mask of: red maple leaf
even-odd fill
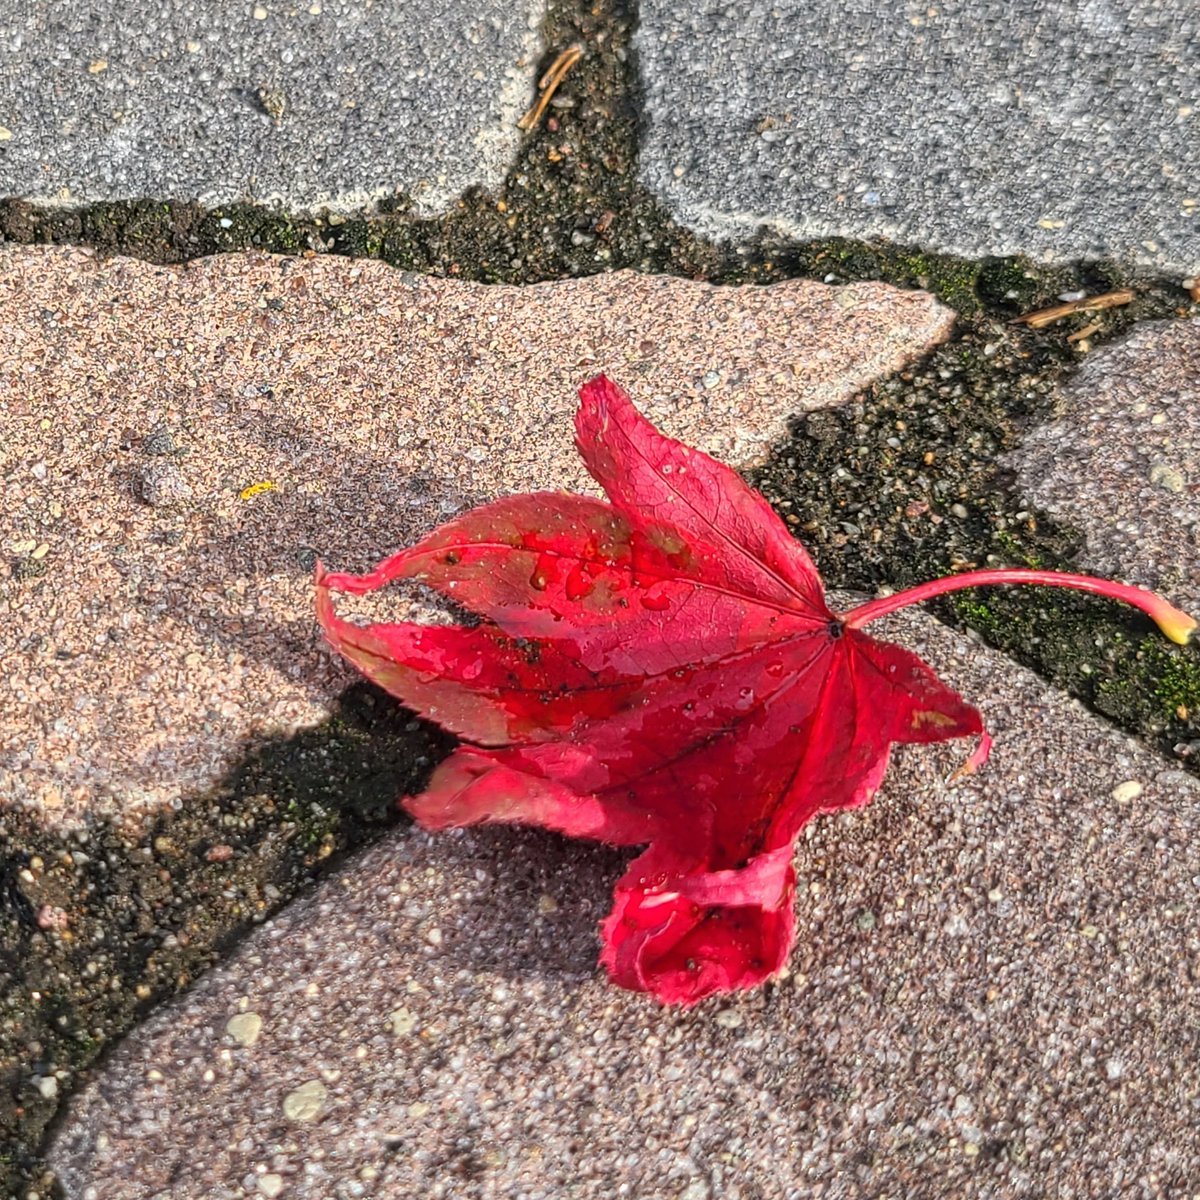
[[[430,830],[488,822],[525,823],[619,845],[648,845],[616,885],[614,908],[602,927],[602,961],[617,984],[681,1004],[764,981],[783,966],[793,941],[793,842],[813,815],[868,802],[883,777],[891,744],[980,735],[969,768],[983,763],[989,742],[979,714],[914,654],[861,632],[868,620],[939,592],[980,583],[1051,582],[1126,599],[1148,612],[1176,641],[1186,641],[1196,622],[1147,592],[1085,577],[1033,571],[985,571],[950,577],[839,615],[828,609],[816,567],[762,497],[723,464],[656,431],[617,385],[602,376],[583,387],[576,423],[578,449],[609,501],[550,491],[509,497],[467,512],[363,576],[317,572],[318,617],[331,644],[372,681],[467,741],[437,768],[426,791],[402,804]],[[362,594],[398,579],[421,580],[483,619],[479,626],[354,625],[333,614],[330,589]]]

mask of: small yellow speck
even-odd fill
[[[13,135],[12,131],[8,128],[0,125],[0,141],[7,141],[12,139]]]
[[[89,74],[96,75],[101,73],[108,69],[108,60],[101,58],[90,61],[87,69]]]
[[[309,14],[314,16],[321,15],[322,9],[321,5],[318,3],[314,3],[310,5],[308,10]]]
[[[32,551],[32,558],[36,560],[42,559],[49,553],[50,547],[48,543],[43,543]]]
[[[253,11],[253,15],[254,19],[262,21],[267,19],[268,15],[268,12],[266,8],[262,6],[256,6]]]
[[[260,494],[268,491],[277,490],[276,485],[273,481],[267,480],[256,483],[245,488],[240,492],[239,496],[241,500],[248,500]]]
[[[1082,927],[1081,932],[1084,937],[1091,939],[1097,937],[1099,933],[1099,929],[1095,926],[1091,924],[1087,924]]]
[[[202,47],[201,43],[195,40],[186,42],[186,49],[188,53],[193,54],[199,53],[201,51]]]
[[[1042,218],[1037,223],[1040,228],[1051,230],[1062,229],[1065,225],[1065,221],[1060,219],[1048,218]]]

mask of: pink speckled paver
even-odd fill
[[[5,485],[0,530],[0,654],[7,678],[0,699],[0,796],[66,823],[90,813],[145,813],[210,787],[253,741],[320,722],[352,675],[323,649],[311,616],[311,562],[316,552],[337,568],[360,569],[461,509],[510,491],[587,485],[569,442],[575,389],[598,370],[611,372],[664,429],[741,467],[752,463],[795,413],[838,403],[948,335],[954,315],[925,294],[870,283],[833,288],[804,281],[735,289],[625,272],[524,288],[491,287],[405,275],[377,262],[232,254],[171,268],[70,249],[0,246],[0,467]]]
[[[961,743],[900,749],[879,796],[867,808],[815,820],[798,846],[797,945],[779,983],[681,1012],[609,985],[596,967],[598,923],[628,854],[520,828],[437,833],[399,828],[267,923],[189,993],[136,1030],[73,1101],[48,1153],[70,1200],[208,1200],[218,1197],[529,1200],[908,1200],[1169,1200],[1194,1196],[1200,1169],[1197,1121],[1200,955],[1193,912],[1200,867],[1200,784],[996,652],[911,611],[877,629],[915,649],[976,703],[997,736],[990,765],[961,783],[946,782],[970,748]]]

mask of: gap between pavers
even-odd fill
[[[927,295],[870,283],[834,288],[803,280],[744,290],[625,272],[529,287],[491,287],[402,274],[378,262],[229,255],[168,268],[71,249],[0,247],[0,462],[6,500],[0,524],[0,651],[8,676],[0,701],[0,791],[7,804],[35,805],[49,822],[75,822],[89,815],[141,815],[205,790],[254,742],[320,723],[352,676],[323,650],[312,616],[311,568],[316,554],[338,569],[361,569],[463,508],[514,490],[590,487],[571,445],[575,389],[600,370],[610,371],[665,430],[742,467],[784,433],[789,415],[840,402],[947,336],[955,316]]]
[[[1200,954],[1190,917],[1200,866],[1200,785],[1006,659],[914,612],[876,630],[912,646],[981,708],[997,740],[987,769],[950,787],[945,781],[969,747],[904,748],[878,797],[868,808],[815,822],[798,850],[798,939],[786,976],[775,986],[680,1013],[607,985],[596,969],[596,928],[625,855],[531,831],[493,830],[437,835],[398,829],[253,934],[230,960],[128,1038],[74,1103],[48,1154],[71,1200],[266,1196],[487,1197],[772,1200],[803,1194],[855,1200],[902,1194],[942,1199],[1184,1195],[1200,1174],[1195,1128],[1199,1084]]]

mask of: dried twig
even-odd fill
[[[1067,336],[1067,342],[1073,344],[1083,340],[1101,329],[1102,325],[1098,322],[1091,322],[1082,328]]]
[[[1032,328],[1041,328],[1076,312],[1101,310],[1120,306],[1130,303],[1135,297],[1135,292],[1130,289],[1122,289],[1067,302],[1016,318],[1012,323],[1027,325]]]
[[[539,81],[540,96],[537,102],[517,123],[519,129],[528,132],[536,127],[555,92],[570,69],[579,61],[583,54],[583,47],[578,44],[572,44],[557,57]]]

